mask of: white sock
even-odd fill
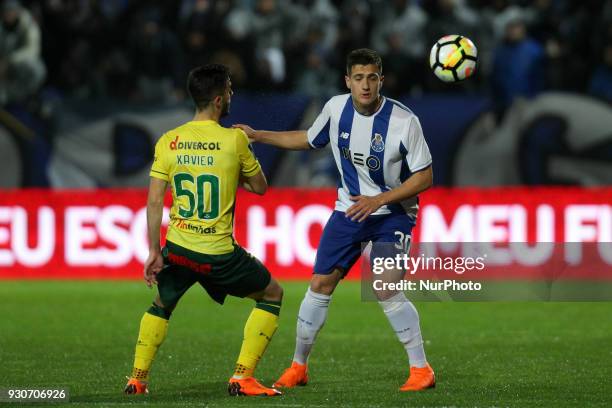
[[[417,311],[413,304],[408,300],[403,292],[401,292],[386,300],[379,302],[399,340],[403,344],[408,356],[410,366],[414,366],[420,368],[425,367],[427,362],[423,346],[423,342],[420,329],[419,316]]]
[[[307,363],[308,357],[317,335],[323,326],[326,320],[331,296],[313,292],[309,287],[301,304],[297,319],[296,340],[296,346],[293,361],[303,365]]]

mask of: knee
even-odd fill
[[[320,293],[324,295],[329,295],[329,285],[328,285],[320,279],[317,279],[313,278],[310,282],[310,290],[311,290],[316,293]]]
[[[174,309],[176,305],[166,306],[162,303],[159,297],[155,299],[155,300],[150,308],[149,307],[148,313],[153,314],[151,315],[157,316],[164,319],[169,320]]]
[[[328,296],[332,295],[336,287],[342,276],[340,270],[336,270],[329,275],[320,275],[314,274],[311,280],[310,287],[311,291],[319,294],[328,295]]]
[[[264,299],[266,300],[279,302],[282,301],[283,295],[284,294],[283,289],[277,281],[272,280],[265,290],[264,295]]]
[[[333,293],[333,288],[331,288],[329,284],[319,279],[314,279],[313,277],[310,284],[310,288],[313,292],[326,295],[331,295],[332,291]]]

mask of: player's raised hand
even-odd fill
[[[157,284],[156,275],[162,270],[163,266],[163,260],[162,256],[160,252],[150,252],[148,257],[144,265],[144,279],[149,289],[153,284]]]
[[[256,135],[256,131],[249,126],[244,124],[234,124],[233,123],[232,128],[238,128],[244,131],[249,139],[250,142],[257,141],[255,137]]]
[[[376,196],[366,196],[360,195],[358,196],[350,196],[350,199],[355,203],[350,207],[348,208],[345,214],[347,218],[348,216],[353,221],[361,222],[366,220],[369,215],[377,211],[382,205],[380,198]]]

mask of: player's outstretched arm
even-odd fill
[[[151,176],[147,202],[147,220],[149,244],[149,254],[144,266],[144,277],[146,284],[150,287],[156,283],[156,274],[161,271],[163,265],[163,261],[161,253],[160,240],[160,233],[163,211],[163,205],[164,197],[168,182]]]
[[[305,130],[291,131],[278,131],[280,132],[261,130],[253,130],[250,126],[243,124],[234,124],[232,127],[241,129],[246,133],[250,141],[253,141],[275,146],[286,149],[293,150],[306,150],[311,148],[311,147],[308,141],[307,133]]]
[[[393,189],[374,196],[350,196],[351,200],[355,202],[352,206],[347,209],[345,215],[355,221],[362,222],[371,214],[378,210],[382,206],[403,201],[412,197],[431,187],[433,180],[432,166],[426,168],[411,175],[404,183]]]

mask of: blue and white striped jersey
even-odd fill
[[[335,209],[344,212],[354,203],[348,197],[360,195],[373,196],[396,187],[409,178],[412,173],[422,170],[431,165],[432,159],[418,119],[415,114],[402,104],[389,98],[384,98],[379,110],[370,116],[361,115],[354,108],[350,93],[333,97],[327,102],[319,115],[307,132],[310,145],[314,148],[321,148],[330,143],[342,183],[339,187]],[[402,212],[415,217],[418,209],[418,198],[414,197],[401,203],[382,207],[373,215]]]

